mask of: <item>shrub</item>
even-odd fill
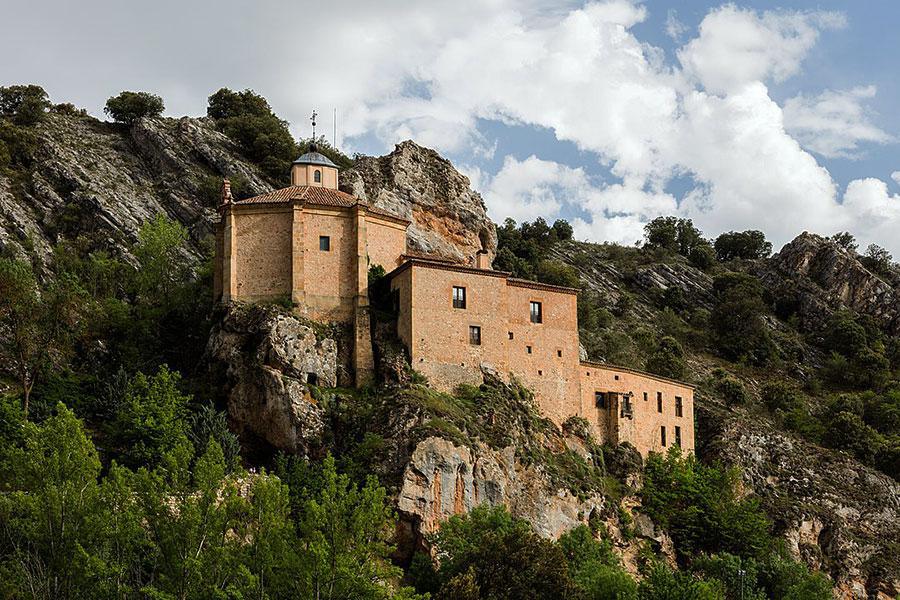
[[[718,260],[723,262],[735,259],[758,259],[768,257],[772,250],[772,244],[765,239],[765,235],[759,230],[749,230],[742,232],[731,231],[720,235],[714,242],[714,247]]]
[[[248,89],[240,92],[235,92],[226,88],[222,88],[209,97],[207,113],[215,121],[218,128],[238,144],[244,154],[274,180],[280,182],[288,182],[291,162],[299,155],[299,150],[288,128],[288,123],[275,115],[265,98]]]
[[[702,465],[692,454],[684,458],[678,448],[672,448],[666,457],[654,452],[648,457],[644,473],[644,484],[641,494],[643,510],[659,525],[668,531],[675,542],[680,556],[689,558],[701,552],[712,553],[726,551],[741,556],[759,556],[771,546],[770,524],[757,499],[743,495],[738,471],[716,466]]]
[[[717,581],[708,582],[697,578],[688,573],[672,570],[662,562],[654,562],[646,570],[645,576],[639,587],[638,599],[643,600],[724,600],[723,586]]]
[[[647,247],[663,249],[689,258],[697,249],[709,244],[702,237],[702,233],[695,227],[690,219],[682,219],[671,216],[664,217],[660,216],[647,223],[644,228]]]
[[[19,127],[30,127],[43,120],[50,105],[46,91],[39,85],[14,85],[6,87],[0,87],[0,118],[8,119],[15,125]]]
[[[684,377],[685,367],[684,352],[680,344],[673,337],[667,336],[661,339],[655,350],[648,358],[646,362],[646,370],[652,373],[666,377],[677,379]]]
[[[802,406],[802,399],[799,392],[795,387],[784,381],[776,381],[765,384],[761,391],[761,397],[763,402],[769,410],[773,412],[778,411],[788,412]]]
[[[832,235],[830,239],[839,246],[851,252],[856,252],[858,245],[854,236],[850,232],[844,231]]]
[[[860,258],[860,262],[871,271],[879,275],[884,276],[889,274],[892,266],[893,258],[891,254],[884,248],[875,244],[870,244],[867,248],[864,256]]]
[[[716,389],[721,395],[723,399],[729,406],[745,404],[748,398],[748,395],[742,381],[730,376],[726,376],[716,381]]]
[[[826,430],[825,439],[826,444],[832,448],[843,449],[848,451],[861,461],[867,464],[873,464],[875,457],[882,449],[884,442],[882,437],[873,429],[864,423],[858,415],[847,411],[840,411],[830,421]]]
[[[117,96],[112,97],[107,100],[104,112],[118,122],[130,125],[143,117],[157,117],[161,115],[165,107],[163,101],[159,96],[146,92],[123,91]]]
[[[762,300],[763,287],[757,278],[747,274],[730,272],[716,277],[713,282],[715,297],[715,305],[710,315],[710,323],[719,353],[732,360],[745,360],[757,364],[764,364],[774,357],[775,348],[763,317],[767,308]]]
[[[714,265],[716,261],[716,256],[714,248],[709,243],[704,240],[704,243],[699,244],[692,249],[689,254],[688,257],[689,262],[695,267],[705,271]]]

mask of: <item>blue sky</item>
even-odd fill
[[[900,120],[896,57],[900,55],[900,2],[885,0],[858,2],[675,2],[624,0],[543,2],[539,0],[460,0],[456,2],[298,2],[285,0],[251,3],[236,0],[126,4],[102,0],[32,4],[0,0],[8,31],[0,40],[0,84],[35,82],[44,85],[55,101],[70,101],[101,117],[105,99],[123,89],[142,89],[161,94],[171,116],[204,114],[207,96],[220,87],[252,88],[265,96],[298,136],[309,135],[308,114],[318,108],[322,130],[330,135],[332,108],[338,112],[338,142],[347,152],[383,153],[408,137],[440,151],[469,176],[495,219],[568,218],[580,238],[631,243],[639,237],[644,222],[662,213],[690,217],[710,236],[732,229],[762,228],[777,245],[806,229],[825,234],[850,229],[864,245],[876,241],[900,256]]]

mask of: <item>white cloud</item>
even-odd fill
[[[728,229],[758,228],[780,244],[806,228],[828,233],[849,228],[862,242],[877,241],[900,253],[894,197],[872,180],[855,181],[841,194],[827,170],[801,145],[823,154],[852,155],[884,133],[865,108],[870,88],[797,96],[781,107],[771,99],[767,85],[796,75],[823,31],[846,25],[840,13],[805,11],[755,11],[728,4],[707,13],[696,35],[680,48],[676,65],[660,50],[638,38],[635,26],[647,19],[648,5],[625,0],[544,5],[536,0],[462,0],[452,3],[365,2],[353,0],[338,5],[299,3],[282,0],[211,11],[208,5],[162,0],[135,8],[137,12],[109,11],[105,0],[86,0],[74,8],[61,7],[50,19],[38,5],[22,4],[9,35],[0,38],[0,53],[14,55],[20,46],[34,49],[16,61],[0,61],[0,79],[47,81],[55,101],[71,100],[98,109],[108,96],[122,89],[149,89],[165,96],[172,114],[204,112],[206,96],[220,86],[256,89],[293,122],[295,135],[308,135],[307,115],[313,107],[320,109],[322,129],[330,130],[330,107],[338,108],[338,142],[346,149],[382,150],[407,137],[464,159],[475,188],[483,190],[494,218],[578,215],[573,224],[580,238],[634,242],[646,220],[660,214],[690,215],[710,236]],[[602,182],[582,170],[535,157],[546,156],[542,148],[515,149],[526,159],[507,157],[496,175],[481,170],[495,151],[510,153],[478,128],[486,119],[546,130],[595,157],[612,175]],[[166,23],[166,44],[155,37],[153,23]],[[677,202],[672,194],[673,180],[689,188]],[[670,32],[689,37],[672,13]],[[883,209],[881,224],[873,224],[872,213]],[[33,45],[35,30],[47,43]],[[134,21],[149,24],[135,34]]]
[[[666,25],[666,33],[674,42],[680,42],[683,36],[688,30],[687,26],[678,19],[677,12],[673,9],[669,9],[667,14]]]
[[[853,158],[858,157],[860,143],[876,143],[883,144],[893,141],[892,137],[873,123],[870,115],[863,105],[863,101],[874,97],[877,91],[874,85],[840,91],[828,90],[814,97],[808,97],[801,94],[790,99],[784,104],[784,118],[787,131],[797,139],[805,147],[823,156],[830,158],[839,157]]]
[[[899,186],[900,184],[900,171],[896,171],[892,172],[891,177]]]
[[[700,25],[700,35],[678,51],[678,57],[686,73],[697,79],[711,93],[729,93],[750,82],[771,80],[782,81],[798,72],[804,58],[816,42],[821,30],[842,27],[847,23],[840,13],[826,12],[804,12],[768,11],[761,14],[729,4],[709,12]]]

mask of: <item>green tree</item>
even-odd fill
[[[275,115],[265,98],[248,89],[240,92],[235,92],[226,88],[222,88],[209,97],[207,113],[216,123],[218,128],[239,145],[243,153],[275,181],[288,182],[291,162],[299,155],[299,149],[288,128],[288,123]]]
[[[661,216],[654,219],[646,224],[644,228],[646,245],[653,248],[661,248],[688,258],[694,255],[696,259],[702,261],[702,257],[698,255],[699,249],[709,244],[702,238],[702,232],[696,228],[690,219],[683,219],[672,216]]]
[[[6,87],[0,87],[0,118],[8,119],[15,125],[21,127],[30,127],[43,120],[50,105],[46,91],[39,85],[14,85]]]
[[[714,243],[714,247],[718,260],[723,262],[735,259],[759,259],[768,257],[772,250],[772,244],[766,240],[764,233],[755,229],[741,232],[730,231],[717,237]]]
[[[886,249],[876,244],[871,244],[867,247],[865,255],[859,259],[869,270],[879,275],[884,276],[888,275],[891,270],[893,262],[893,257]]]
[[[763,317],[766,311],[766,306],[763,301],[763,288],[757,278],[743,273],[730,272],[714,278],[713,285],[715,304],[710,316],[710,323],[718,350],[726,357],[732,360],[744,359],[756,364],[763,364],[769,361],[775,353],[775,348]]]
[[[179,391],[180,375],[163,365],[151,378],[139,372],[132,380],[123,403],[110,428],[110,435],[122,451],[125,464],[135,467],[158,465],[165,455],[188,442],[187,406],[190,398]]]
[[[683,377],[686,368],[683,349],[676,339],[670,336],[665,336],[660,340],[652,354],[648,358],[646,362],[646,368],[649,372],[666,377],[678,379]]]
[[[654,562],[646,570],[645,576],[639,585],[638,596],[639,600],[725,600],[725,595],[723,587],[719,581],[705,581],[697,578],[688,573],[672,570],[661,562]]]
[[[461,577],[465,578],[465,587],[471,595],[476,589],[483,598],[510,599],[565,597],[573,590],[573,584],[568,575],[567,562],[559,547],[535,534],[527,522],[512,517],[504,507],[481,506],[466,515],[451,517],[432,538],[439,563],[438,578],[442,585],[458,587]]]
[[[104,112],[118,122],[130,125],[142,118],[160,116],[165,108],[162,98],[156,95],[146,92],[123,91],[118,95],[108,99],[104,108]]]
[[[588,527],[582,525],[566,533],[556,542],[566,559],[570,575],[574,582],[580,589],[581,597],[591,600],[632,600],[637,598],[637,585],[633,578],[622,569],[618,558],[613,551],[611,543],[607,540],[596,540]]]
[[[47,419],[43,425],[25,424],[23,445],[10,450],[5,467],[11,469],[9,486],[0,497],[0,521],[5,524],[0,530],[2,565],[0,574],[6,585],[35,597],[58,598],[76,597],[89,588],[88,574],[91,568],[91,550],[95,545],[92,521],[103,510],[97,480],[101,466],[95,449],[75,415],[64,406],[58,405],[57,414]]]
[[[844,231],[832,235],[830,239],[843,248],[851,252],[856,252],[858,245],[854,236],[850,232]]]
[[[675,541],[680,557],[689,558],[701,552],[712,553],[724,551],[741,556],[760,556],[770,548],[770,523],[756,498],[742,496],[739,472],[720,467],[702,465],[692,454],[684,458],[677,447],[673,447],[665,457],[653,452],[647,460],[644,473],[645,481],[641,494],[643,509],[656,523],[668,531]]]
[[[3,359],[5,369],[14,374],[19,384],[23,399],[24,417],[28,419],[31,392],[37,379],[51,368],[63,366],[69,360],[76,339],[82,326],[85,295],[73,278],[64,276],[59,277],[43,288],[39,286],[28,264],[0,257],[0,343],[0,355]]]
[[[392,598],[395,591],[390,583],[399,577],[401,571],[390,563],[389,557],[393,549],[389,542],[393,531],[393,514],[387,503],[386,490],[371,476],[362,488],[352,484],[348,476],[337,473],[334,458],[328,455],[323,462],[319,487],[303,504],[297,523],[303,546],[300,551],[299,596],[325,600],[341,598]],[[406,597],[412,593],[409,589],[400,589],[397,597]]]

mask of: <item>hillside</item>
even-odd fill
[[[172,466],[178,446],[157,423],[175,421],[197,449],[214,439],[230,469],[277,471],[294,514],[327,484],[307,486],[308,464],[327,466],[329,453],[353,483],[377,475],[400,519],[378,523],[394,530],[392,558],[406,572],[378,571],[374,582],[409,581],[437,522],[483,504],[505,505],[543,538],[553,538],[586,523],[630,573],[647,579],[648,553],[665,564],[712,577],[691,556],[747,550],[692,534],[653,503],[645,481],[660,485],[660,475],[641,473],[640,460],[625,448],[600,448],[573,422],[562,431],[536,413],[529,392],[485,372],[485,385],[448,395],[435,392],[408,367],[386,322],[375,328],[380,384],[372,389],[348,390],[346,331],[296,319],[284,306],[212,308],[207,264],[220,177],[232,177],[249,196],[279,185],[212,118],[143,118],[128,126],[103,122],[59,106],[30,127],[35,139],[26,159],[0,172],[0,257],[18,259],[33,268],[43,303],[54,298],[55,283],[76,279],[81,312],[57,303],[37,332],[64,320],[71,330],[65,351],[48,353],[33,374],[32,420],[70,434],[60,401],[85,422],[90,477],[101,480],[113,460],[135,471],[133,484],[146,503],[175,495],[190,504],[192,491],[168,492],[140,467]],[[473,247],[499,248],[497,266],[551,282],[579,284],[583,352],[591,359],[666,372],[696,384],[698,457],[705,466],[720,463],[740,469],[736,496],[722,505],[745,508],[758,499],[791,557],[827,574],[842,598],[893,598],[900,590],[900,503],[897,381],[900,310],[895,267],[877,273],[854,251],[829,238],[804,233],[771,257],[709,261],[700,268],[687,250],[656,243],[639,248],[585,243],[514,225],[494,226],[470,183],[439,155],[408,140],[384,157],[359,157],[341,175],[341,188],[411,221],[409,249],[457,258],[471,256]],[[30,446],[15,433],[12,409],[5,408],[1,425],[17,458]],[[0,477],[5,502],[40,470]],[[0,381],[0,393],[19,404],[19,374],[11,367]],[[745,323],[720,325],[731,308],[752,315]],[[246,496],[252,477],[234,483],[235,502]],[[312,363],[324,377],[310,386],[302,376]],[[181,236],[158,220],[158,214],[184,227]],[[158,411],[158,398],[167,398],[181,407]],[[387,555],[374,534],[371,553]],[[143,435],[152,430],[156,455]],[[182,374],[172,380],[162,364]]]

